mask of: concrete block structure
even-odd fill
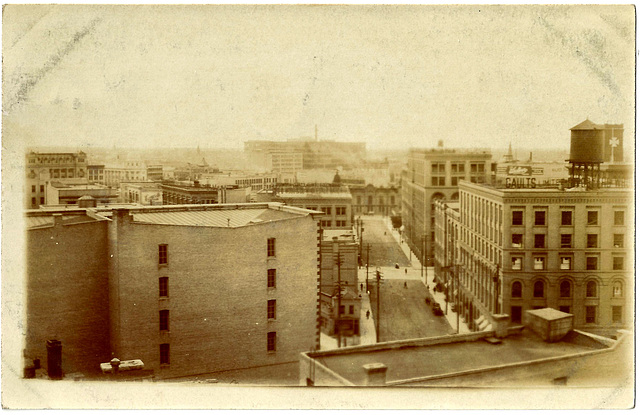
[[[320,339],[319,314],[319,250],[320,242],[319,213],[273,203],[267,204],[165,206],[115,208],[67,209],[58,214],[54,211],[28,211],[27,281],[29,295],[26,358],[43,358],[45,340],[53,338],[62,342],[64,373],[90,371],[114,357],[123,360],[140,359],[156,378],[171,378],[230,370],[255,368],[295,362],[299,353],[318,348]]]

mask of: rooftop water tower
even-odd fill
[[[571,138],[570,157],[568,161],[571,163],[570,173],[571,187],[583,186],[589,189],[598,188],[601,178],[600,165],[605,161],[604,136],[604,130],[602,126],[595,124],[588,119],[583,122],[571,128]]]

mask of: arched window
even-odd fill
[[[592,280],[587,282],[586,291],[586,297],[597,297],[597,282]]]
[[[514,298],[521,298],[522,296],[522,284],[518,281],[514,281],[516,282],[513,282],[511,290],[511,297]]]
[[[561,282],[560,287],[560,297],[563,298],[571,297],[571,282],[567,280],[565,280]]]
[[[543,298],[544,296],[544,282],[540,280],[539,280],[534,283],[534,298]]]
[[[613,284],[613,297],[621,297],[623,296],[622,283],[619,281],[615,281]]]

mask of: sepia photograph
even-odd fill
[[[2,20],[2,407],[10,409],[625,409],[635,407],[635,211],[636,11],[634,5],[160,5],[4,4]]]

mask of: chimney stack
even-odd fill
[[[385,364],[381,363],[371,363],[363,365],[363,369],[364,369],[366,373],[365,386],[384,386],[386,383],[386,373],[388,368]]]

